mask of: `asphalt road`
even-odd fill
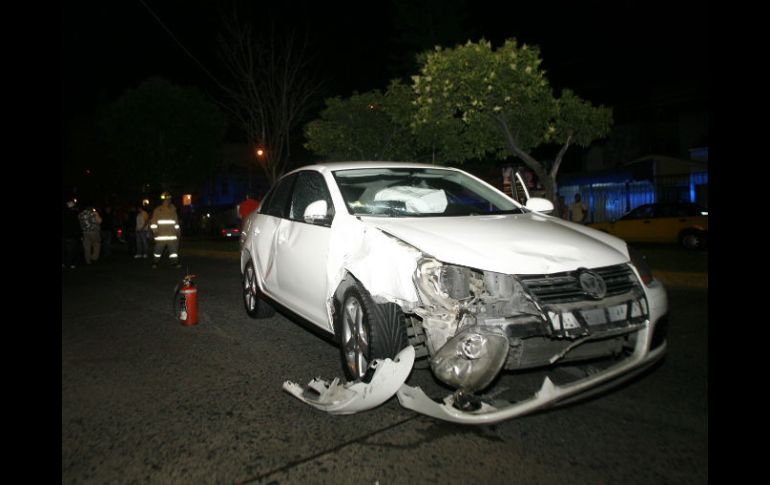
[[[170,308],[173,289],[186,271],[165,266],[153,271],[146,260],[134,260],[118,252],[111,260],[62,272],[62,483],[287,483],[384,484],[401,483],[610,484],[706,483],[708,479],[707,290],[700,288],[670,288],[669,293],[671,312],[668,355],[661,365],[623,387],[587,401],[490,426],[471,427],[436,421],[401,407],[395,397],[377,409],[351,416],[331,416],[312,408],[285,393],[280,386],[286,379],[304,383],[317,376],[329,378],[340,375],[337,347],[281,314],[263,322],[249,319],[242,308],[238,264],[228,259],[189,257],[182,262],[199,278],[200,324],[185,328],[175,321]],[[409,381],[437,399],[447,394],[426,371],[415,369]],[[519,376],[506,376],[499,385],[511,385]]]

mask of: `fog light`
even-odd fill
[[[433,371],[437,378],[448,384],[466,392],[470,392],[482,389],[490,384],[504,365],[508,352],[508,341],[507,337],[490,329],[478,327],[469,327],[462,331],[447,342],[433,357],[430,362]]]

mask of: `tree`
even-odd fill
[[[545,188],[547,198],[554,200],[556,192],[556,176],[565,153],[571,145],[587,147],[593,140],[607,136],[612,122],[611,108],[594,107],[568,90],[563,91],[560,98],[555,97],[540,65],[539,49],[519,44],[515,39],[509,39],[497,50],[492,49],[491,43],[482,39],[479,43],[470,42],[451,49],[436,48],[422,56],[419,75],[412,77],[416,108],[413,124],[414,129],[429,126],[442,128],[434,131],[439,148],[446,153],[454,153],[458,161],[489,156],[501,159],[513,155],[534,171]],[[555,144],[560,147],[552,162],[535,159],[530,153],[543,144]]]
[[[385,94],[376,89],[362,94],[355,93],[348,98],[334,97],[326,100],[326,108],[320,113],[320,117],[305,126],[306,148],[328,160],[342,161],[349,160],[403,160],[439,162],[445,160],[445,155],[457,150],[456,143],[444,139],[442,122],[412,126],[416,111],[415,96],[411,87],[398,80],[392,80]],[[441,149],[437,144],[440,140],[443,144]]]
[[[328,160],[393,160],[414,159],[418,152],[415,140],[409,125],[413,113],[411,89],[402,83],[395,80],[385,93],[375,90],[361,94],[355,93],[348,98],[335,97],[325,100],[326,106],[322,111],[319,118],[306,125],[305,134],[307,141],[305,147]]]
[[[228,99],[226,107],[245,133],[255,150],[262,148],[261,164],[271,184],[286,171],[290,158],[292,137],[301,126],[310,101],[320,85],[310,73],[307,52],[307,43],[298,44],[291,33],[278,40],[273,29],[259,36],[252,30],[251,26],[237,20],[235,13],[225,21],[225,34],[219,37],[221,58],[230,77],[230,81],[220,85]]]
[[[133,195],[141,192],[147,184],[157,189],[170,190],[178,193],[191,191],[204,181],[209,172],[219,162],[219,152],[226,128],[224,114],[196,88],[177,86],[162,78],[150,78],[134,89],[128,89],[115,101],[102,109],[99,115],[99,129],[102,149],[106,157],[103,162],[110,165],[109,173],[113,174],[115,183],[122,185],[121,189]]]

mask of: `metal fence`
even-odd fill
[[[707,208],[708,172],[699,172],[690,174],[661,176],[648,180],[585,184],[575,185],[567,185],[559,187],[558,194],[563,197],[566,205],[572,204],[575,194],[579,194],[588,207],[589,213],[589,222],[601,222],[615,220],[619,218],[629,211],[641,205],[658,202],[694,202]]]

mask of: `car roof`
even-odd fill
[[[413,162],[377,161],[344,161],[342,162],[320,162],[298,168],[291,172],[310,169],[324,171],[324,169],[330,171],[357,169],[388,168],[428,168],[456,170],[450,167]]]

